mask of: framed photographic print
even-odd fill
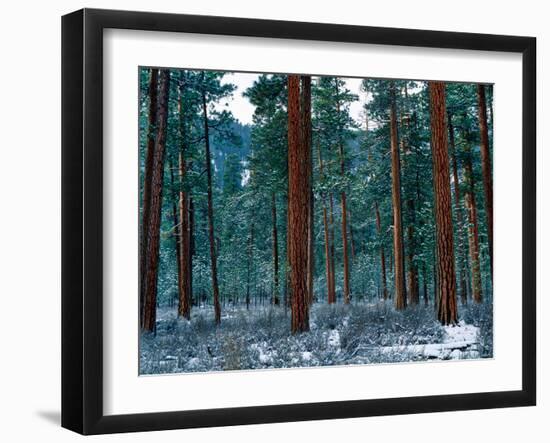
[[[535,405],[536,396],[535,286],[535,73],[535,38],[231,18],[84,9],[62,17],[63,292],[62,297],[62,426],[84,434],[92,434]]]

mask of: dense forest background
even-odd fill
[[[252,357],[242,358],[242,348],[256,347],[260,328],[272,328],[272,321],[283,326],[290,337],[325,329],[327,346],[337,338],[342,351],[342,331],[355,321],[350,359],[304,358],[317,344],[301,344],[298,361],[271,362],[267,367],[383,361],[379,358],[356,360],[363,341],[377,342],[383,330],[395,333],[384,338],[383,349],[397,345],[416,346],[442,340],[448,324],[462,329],[470,341],[462,358],[492,356],[492,157],[493,91],[492,85],[395,80],[362,79],[359,91],[352,91],[346,78],[260,74],[245,90],[227,80],[226,72],[141,68],[140,73],[139,129],[140,135],[140,299],[142,338],[142,373],[259,367]],[[255,108],[251,123],[243,124],[232,113],[231,98],[240,93]],[[195,336],[183,355],[175,356],[173,337]],[[415,349],[409,347],[389,361],[414,360]],[[235,331],[250,321],[250,336],[244,344]],[[266,351],[258,351],[255,358],[266,368]],[[362,112],[352,115],[351,107],[359,104]],[[369,327],[379,325],[374,340]],[[225,325],[229,337],[218,338]],[[191,368],[187,361],[202,360]]]

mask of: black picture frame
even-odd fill
[[[64,16],[62,20],[62,426],[83,434],[95,434],[340,418],[510,407],[536,405],[536,108],[536,38],[388,28],[157,13],[83,9]],[[478,393],[262,406],[105,416],[103,412],[102,270],[103,264],[103,147],[103,97],[103,30],[108,28],[325,41],[508,52],[522,54],[522,156],[523,160],[522,219],[522,390]]]

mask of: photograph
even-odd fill
[[[139,375],[396,363],[493,358],[493,223],[492,166],[494,113],[492,84],[406,79],[356,78],[299,74],[235,72],[139,66],[139,236]]]

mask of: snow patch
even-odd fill
[[[425,358],[446,360],[451,359],[474,358],[479,358],[478,344],[479,328],[468,324],[461,320],[457,325],[444,326],[444,330],[445,334],[442,343],[419,344],[390,346],[382,347],[381,352],[385,354],[402,353],[413,355],[421,356]]]
[[[338,330],[334,329],[330,331],[328,338],[328,345],[332,347],[339,348],[340,346],[340,334]]]
[[[479,332],[479,328],[465,323],[463,319],[457,325],[453,326],[445,326],[444,328],[446,336],[445,335],[444,343],[454,343],[458,344],[461,343],[472,344],[477,342]]]

